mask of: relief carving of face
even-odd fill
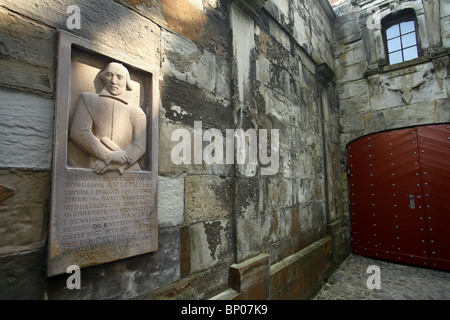
[[[128,71],[124,66],[118,63],[113,62],[108,65],[102,73],[102,79],[104,83],[106,88],[111,95],[118,96],[123,94],[127,89],[130,90],[130,79]]]

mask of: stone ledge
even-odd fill
[[[218,267],[201,272],[159,288],[146,294],[134,298],[134,300],[200,300],[207,299],[212,296],[218,296],[225,291],[226,291],[227,281],[226,277],[227,269],[226,265],[224,264],[218,266]],[[231,299],[231,294],[226,296]],[[216,284],[217,286],[212,285],[210,284]]]
[[[450,55],[450,49],[441,49],[443,50],[438,50],[433,53],[427,54],[419,57],[415,59],[396,64],[369,68],[365,73],[366,78],[377,74],[381,74],[386,73],[400,69],[411,67],[433,61],[437,59],[445,57]]]
[[[210,300],[233,300],[237,298],[240,294],[240,293],[230,288],[209,299]]]
[[[331,265],[331,238],[325,237],[281,261],[271,266],[270,271],[270,299],[295,299],[309,299],[321,286],[324,278]]]
[[[263,280],[269,276],[269,267],[270,269],[269,254],[260,254],[260,255],[245,261],[239,264],[234,264],[230,266],[230,287],[238,292],[242,292],[249,288],[255,284]]]

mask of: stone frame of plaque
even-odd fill
[[[156,68],[121,52],[76,36],[60,29],[58,35],[58,56],[55,121],[52,172],[52,181],[47,270],[48,277],[66,273],[69,266],[75,265],[81,268],[110,262],[158,250],[157,185],[158,173],[159,76]],[[102,111],[94,113],[103,115],[110,104],[116,106],[112,113],[122,110],[121,119],[134,118],[121,121],[114,129],[114,134],[126,136],[123,132],[128,132],[135,139],[138,119],[147,126],[139,128],[145,149],[134,159],[125,152],[125,146],[104,144],[108,149],[108,155],[115,151],[122,152],[122,161],[110,157],[102,162],[74,142],[72,129],[75,125],[74,115],[80,107],[82,96],[86,110],[92,113],[92,109],[100,105]],[[110,63],[117,63],[127,71],[127,99],[121,100],[111,95],[102,96],[101,90],[107,88],[105,77],[101,78]],[[95,171],[90,159],[94,159],[103,165],[104,170]],[[133,127],[123,129],[116,129],[129,124],[133,122]],[[100,142],[97,133],[100,129],[91,129]],[[97,121],[92,114],[93,122]],[[130,145],[136,142],[129,140]]]

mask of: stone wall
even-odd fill
[[[81,14],[81,29],[69,30],[66,24],[69,1],[6,1],[0,3],[0,128],[3,138],[0,144],[0,184],[15,190],[14,195],[0,203],[1,236],[0,241],[0,297],[26,299],[180,299],[235,298],[308,298],[313,294],[330,268],[348,254],[349,233],[341,172],[338,107],[332,70],[335,60],[332,35],[334,14],[327,1],[297,0],[268,0],[263,9],[250,6],[258,1],[201,0],[139,1],[126,0],[77,1]],[[82,290],[69,290],[66,286],[67,275],[46,278],[46,262],[53,143],[55,100],[58,29],[66,30],[90,41],[119,51],[123,54],[160,68],[160,134],[158,195],[159,249],[155,252],[81,270]],[[194,140],[194,121],[201,121],[203,130],[215,128],[225,134],[226,129],[280,129],[280,168],[274,175],[262,176],[260,166],[220,164],[174,164],[170,154],[177,142],[171,140],[175,129],[186,129]]]
[[[337,222],[335,239],[341,237],[348,240],[345,223],[346,210],[341,199],[340,174],[339,133],[336,102],[332,76],[319,81],[321,72],[319,66],[333,66],[332,43],[332,22],[335,14],[327,11],[323,1],[268,1],[256,20],[244,15],[237,8],[232,8],[233,43],[236,60],[244,60],[235,66],[234,100],[239,104],[234,108],[239,111],[238,125],[243,127],[280,128],[280,169],[276,176],[255,178],[253,183],[248,178],[236,180],[236,190],[246,190],[250,184],[259,187],[259,196],[255,191],[246,198],[238,197],[235,204],[239,206],[241,201],[248,209],[241,214],[236,210],[237,248],[237,262],[241,263],[261,251],[269,255],[271,265],[282,261],[324,236],[327,232],[327,225]],[[249,217],[253,217],[253,228],[260,233],[248,232]],[[248,43],[246,48],[239,47],[239,43]],[[249,32],[234,32],[244,29]]]
[[[337,76],[337,89],[339,94],[341,135],[341,147],[345,148],[348,143],[361,136],[386,130],[418,125],[449,122],[450,118],[449,97],[450,90],[449,69],[449,4],[448,0],[434,1],[418,1],[336,1],[333,6],[337,14],[335,40],[335,69]],[[381,34],[381,27],[370,23],[371,15],[379,21],[389,15],[407,8],[412,8],[417,17],[422,56],[416,59],[395,65],[388,65]]]

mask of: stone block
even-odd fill
[[[377,112],[379,113],[375,113],[366,115],[367,121],[366,133],[374,133],[382,131],[386,129],[387,129],[385,118],[383,112]]]
[[[216,128],[223,132],[227,129],[233,128],[233,115],[229,105],[229,102],[216,96],[212,93],[202,88],[184,81],[172,76],[167,75],[160,83],[160,87],[162,107],[166,113],[161,114],[164,118],[193,127],[195,121],[202,121],[203,129]]]
[[[49,198],[50,184],[50,173],[47,171],[18,171],[0,170],[0,185],[6,186],[15,190],[15,194],[1,203],[0,204],[0,228],[2,232],[0,236],[0,255],[9,254],[22,251],[37,249],[44,246],[47,236],[47,226],[45,225]]]
[[[369,94],[369,87],[368,83],[366,79],[356,81],[342,84],[338,86],[339,97],[342,99],[346,99],[348,98],[364,96]]]
[[[300,46],[305,47],[310,43],[311,33],[308,22],[309,22],[302,14],[301,16],[299,10],[293,10],[293,20],[294,24],[293,31],[293,35],[297,42]]]
[[[255,47],[255,27],[254,20],[247,15],[238,7],[234,4],[232,4],[230,22],[232,30],[239,30],[239,32],[232,32],[232,45],[234,52],[234,60],[232,64],[234,67],[235,79],[234,88],[236,92],[236,98],[240,103],[247,104],[252,104],[252,80],[250,77],[252,66],[251,57]]]
[[[282,29],[281,29],[277,23],[272,20],[269,20],[269,23],[270,35],[276,39],[276,40],[285,50],[289,52],[291,51],[291,47],[289,35]]]
[[[197,223],[191,226],[189,232],[190,254],[190,269],[191,273],[197,272],[211,268],[221,263],[225,263],[232,258],[231,224],[226,218]]]
[[[434,101],[430,101],[430,102],[414,104],[409,105],[390,109],[385,111],[384,114],[387,126],[390,128],[400,128],[404,126],[408,123],[422,124],[433,123],[435,116],[435,105]]]
[[[286,261],[284,260],[282,261],[277,263],[271,267],[270,272],[270,294],[272,295],[286,285],[293,276],[293,268],[288,265],[290,264]]]
[[[346,66],[341,66],[341,67],[337,69],[337,76],[336,78],[338,83],[344,83],[346,82],[359,80],[364,78],[365,73],[367,70],[368,63],[366,61],[362,61],[364,62],[361,62]]]
[[[232,182],[231,178],[225,178],[214,176],[199,176],[189,175],[185,177],[185,223],[193,223],[206,220],[229,217],[233,211],[233,195]]]
[[[170,177],[160,176],[158,182],[158,223],[160,227],[168,227],[182,224],[184,221],[184,177],[180,176]]]
[[[147,17],[165,27],[168,27],[177,32],[178,32],[191,39],[196,39],[201,37],[205,32],[205,25],[207,18],[203,11],[203,4],[201,0],[177,0],[166,2],[138,2],[130,0],[120,0],[119,2],[137,11],[144,16]]]
[[[365,118],[364,114],[348,114],[350,115],[345,115],[340,118],[340,122],[342,129],[343,132],[359,132],[365,130]]]
[[[33,168],[46,169],[50,169],[52,160],[53,126],[54,101],[42,97],[38,95],[0,87],[0,131],[2,138],[0,142],[0,167]]]
[[[80,12],[82,17],[81,29],[68,30],[66,22],[69,16],[66,12],[69,5],[74,5],[73,1],[67,0],[50,2],[41,0],[33,1],[22,1],[6,0],[2,2],[2,6],[27,17],[51,27],[69,31],[88,40],[94,41],[112,48],[119,48],[125,54],[138,59],[151,65],[160,65],[160,28],[155,23],[124,6],[114,1],[104,0],[93,1],[85,0],[78,1],[76,5],[80,8]],[[108,21],[107,25],[98,21]]]
[[[167,31],[161,31],[162,42],[162,73],[176,78],[212,92],[217,92],[224,97],[229,97],[229,90],[227,84],[227,78],[225,74],[227,71],[224,67],[224,62],[216,57],[216,55],[199,47],[193,42],[187,39]]]
[[[267,86],[270,85],[270,62],[264,55],[260,54],[257,59],[256,62],[256,79],[262,83]]]
[[[446,5],[445,4],[447,0],[440,0],[440,17],[441,19],[445,17],[450,16],[450,6]]]
[[[259,197],[260,193],[259,186],[259,179],[255,178],[246,178],[242,179],[238,179],[235,184],[235,213],[236,235],[237,261],[242,261],[252,256],[260,250],[261,241],[259,221]]]
[[[293,182],[294,205],[302,204],[313,199],[313,191],[311,187],[312,183],[313,182],[309,179],[295,179]]]
[[[189,275],[190,273],[190,266],[191,268],[190,259],[190,227],[188,226],[183,226],[185,227],[181,227],[180,232],[181,243],[180,262],[180,274],[182,278]]]
[[[0,83],[8,86],[17,87],[23,87],[47,93],[53,93],[55,86],[55,64],[56,56],[55,52],[56,46],[56,31],[42,24],[27,19],[13,12],[0,7],[0,55],[2,58],[0,61]]]
[[[270,264],[269,259],[269,255],[265,254],[261,254],[257,256],[238,264],[234,264],[230,266],[230,287],[238,292],[242,292],[248,289],[254,285],[268,278],[269,274]]]
[[[171,154],[173,149],[180,141],[171,141],[172,133],[176,130],[188,130],[192,138],[193,134],[193,129],[187,126],[182,125],[178,124],[174,124],[169,122],[162,122],[160,125],[160,129],[159,136],[160,140],[159,147],[159,172],[163,174],[180,174],[188,171],[191,166],[183,164],[177,165],[172,161]],[[196,165],[191,167],[191,170],[194,169],[198,166]]]
[[[180,228],[161,228],[158,233],[158,242],[159,250],[153,253],[132,258],[128,261],[125,261],[128,268],[133,276],[128,282],[125,275],[122,280],[128,284],[127,292],[120,298],[133,298],[152,291],[169,283],[172,283],[180,278],[180,254],[181,250],[180,237]]]
[[[436,103],[436,120],[435,118],[436,123],[443,122],[450,122],[450,99],[443,99],[441,100],[437,100]]]
[[[45,265],[45,250],[34,250],[10,255],[0,256],[0,300],[41,300],[45,298],[45,278],[43,277]]]
[[[343,42],[345,44],[354,42],[361,39],[362,35],[360,26],[359,21],[359,16],[357,12],[345,13],[347,14],[338,15],[334,23],[341,27],[336,30],[336,39]]]
[[[159,136],[160,140],[159,147],[159,172],[166,175],[187,173],[202,174],[211,174],[224,175],[229,176],[234,166],[225,164],[207,164],[204,162],[201,164],[194,164],[194,139],[193,128],[190,126],[168,122],[161,122]],[[179,138],[179,141],[172,141],[172,134],[177,130],[186,130],[189,135],[186,139],[190,139],[190,143],[191,147],[190,152],[185,158],[190,162],[177,164],[172,160],[172,153],[175,147],[184,141],[184,138]],[[171,112],[181,115],[185,113],[179,106],[173,105]],[[208,142],[202,142],[202,152],[210,143]],[[224,140],[224,155],[225,153],[225,138]],[[183,153],[178,156],[182,157]]]
[[[341,115],[350,115],[363,112],[368,111],[370,110],[370,106],[369,101],[374,97],[371,95],[360,95],[362,96],[358,96],[346,99],[342,99],[340,102],[340,111]],[[345,133],[345,128],[344,131]]]
[[[216,300],[220,301],[231,300],[235,300],[241,295],[238,292],[230,288],[209,299],[210,300]]]
[[[440,6],[439,1],[424,1],[423,4],[424,11],[424,15],[426,19],[427,25],[427,30],[429,42],[431,47],[440,47],[442,43],[441,38],[440,18]]]
[[[300,111],[288,98],[272,89],[269,89],[265,87],[259,87],[260,91],[264,99],[265,111],[267,114],[272,116],[276,118],[283,123],[294,124],[300,122]]]
[[[288,179],[284,179],[278,178],[280,179],[270,179],[268,182],[268,186],[267,203],[268,207],[273,208],[285,208],[291,206],[293,202],[292,180]]]
[[[267,209],[260,214],[260,229],[261,243],[265,245],[273,243],[279,240],[280,234],[280,229],[282,214],[282,210],[271,209]]]

